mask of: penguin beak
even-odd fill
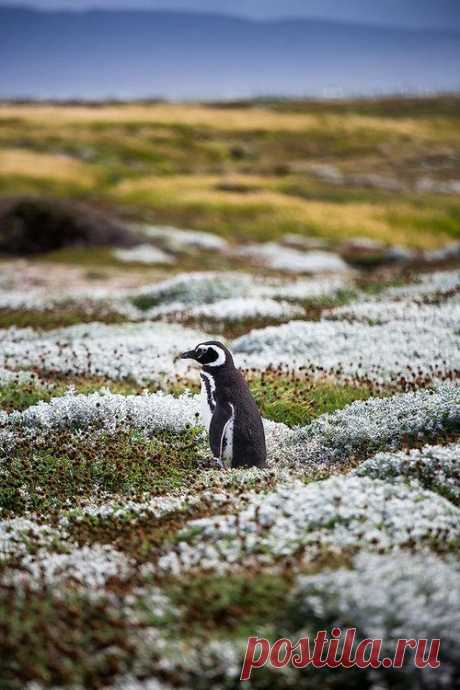
[[[197,358],[196,352],[193,350],[191,351],[187,351],[179,355],[179,358],[184,359],[192,359],[196,360]]]

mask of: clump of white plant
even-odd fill
[[[297,273],[341,273],[349,270],[347,265],[340,256],[331,252],[327,252],[318,250],[310,251],[301,251],[287,247],[277,243],[271,242],[270,243],[254,244],[248,245],[240,249],[239,252],[242,256],[251,258],[256,264],[263,265],[276,270]]]
[[[449,382],[439,384],[434,390],[423,390],[400,394],[384,398],[373,398],[363,401],[355,401],[341,410],[322,415],[316,419],[308,426],[295,430],[287,442],[285,450],[293,461],[307,466],[326,466],[332,463],[341,462],[354,456],[368,455],[380,450],[398,450],[405,440],[415,440],[436,438],[450,432],[457,431],[460,427],[460,386]]]
[[[209,272],[197,272],[193,273],[183,273],[162,282],[146,286],[131,294],[135,303],[146,309],[151,306],[165,305],[171,303],[182,303],[187,305],[209,303],[228,298],[246,295],[254,283],[254,279],[248,274],[232,272],[221,273]]]
[[[109,545],[96,544],[91,546],[73,547],[66,553],[57,553],[49,554],[43,551],[37,554],[25,556],[22,561],[20,570],[7,572],[2,579],[4,583],[12,585],[18,588],[26,586],[32,589],[40,589],[45,585],[49,587],[58,587],[67,584],[92,591],[102,590],[111,578],[126,579],[133,569],[126,556]]]
[[[127,428],[140,429],[148,433],[153,433],[160,430],[168,430],[178,433],[196,424],[199,411],[199,397],[186,394],[176,397],[161,391],[153,394],[133,395],[126,396],[105,391],[86,395],[69,393],[63,396],[54,398],[49,402],[41,402],[28,408],[22,412],[15,411],[8,416],[6,422],[10,428],[37,430],[41,433],[60,430],[78,430],[101,429],[113,433],[119,429]]]
[[[439,492],[457,502],[460,502],[460,443],[453,443],[445,446],[425,446],[421,449],[417,449],[392,453],[380,453],[366,461],[353,471],[354,475],[389,480],[405,477],[418,480],[423,486]]]
[[[308,367],[350,378],[364,377],[378,383],[398,383],[403,377],[407,379],[418,377],[433,379],[446,377],[460,369],[460,336],[458,329],[423,320],[390,322],[384,325],[373,325],[326,320],[318,322],[294,321],[284,324],[251,331],[233,342],[233,349],[239,356],[239,362],[249,368],[264,369],[275,366],[287,366],[292,369]],[[452,319],[449,319],[449,326],[453,325]]]
[[[182,318],[187,318],[198,319],[202,318],[214,321],[223,321],[236,322],[251,319],[267,319],[282,320],[304,315],[304,309],[298,305],[292,304],[285,301],[278,301],[268,298],[253,298],[241,297],[217,301],[211,304],[199,305],[185,311],[181,315]]]
[[[175,378],[187,371],[188,365],[177,357],[188,342],[192,346],[209,338],[206,334],[196,329],[186,328],[178,324],[148,323],[138,324],[108,325],[97,323],[83,324],[44,333],[32,331],[12,331],[4,336],[0,350],[0,366],[10,369],[38,369],[46,373],[61,372],[73,375],[101,376],[114,380],[131,379],[139,383]]]
[[[460,568],[458,562],[451,558],[444,560],[429,552],[415,553],[396,551],[390,554],[360,553],[354,559],[352,569],[344,568],[298,578],[293,598],[298,621],[319,621],[323,627],[333,626],[348,627],[351,621],[358,630],[358,638],[382,639],[382,656],[393,656],[398,639],[441,639],[440,654],[441,667],[437,670],[427,669],[423,670],[423,687],[448,687],[455,679],[460,635]],[[408,674],[419,674],[412,664],[406,663],[403,671]]]
[[[382,294],[382,298],[389,298],[396,299],[409,298],[415,300],[428,300],[441,297],[452,294],[460,290],[460,270],[434,272],[420,276],[416,282],[403,286],[387,288]]]
[[[326,318],[341,319],[362,323],[381,324],[397,321],[410,321],[422,328],[427,324],[456,332],[460,330],[460,302],[457,296],[440,305],[432,305],[418,304],[407,300],[397,301],[372,301],[358,302],[331,310],[325,316]]]
[[[31,519],[23,518],[19,517],[0,521],[0,564],[9,561],[10,559],[19,560],[26,558],[31,549],[35,552],[45,553],[61,543],[66,538],[66,534],[63,530],[53,528],[47,525],[42,525]]]
[[[279,558],[294,556],[307,561],[325,549],[338,551],[364,547],[377,551],[388,550],[407,545],[417,548],[438,541],[445,545],[454,543],[460,536],[460,510],[443,498],[416,485],[408,486],[404,483],[389,483],[364,477],[346,477],[338,476],[305,485],[288,483],[265,495],[256,494],[245,509],[233,515],[216,516],[190,522],[179,535],[182,539],[175,548],[164,555],[159,564],[162,569],[176,573],[196,569],[224,572],[231,568],[237,568],[246,562],[273,563]]]
[[[212,251],[223,251],[228,247],[228,243],[224,239],[213,233],[193,230],[181,229],[170,226],[158,226],[148,225],[142,227],[142,231],[150,238],[158,241],[164,246],[171,251],[176,252],[186,251],[190,249]]]
[[[114,258],[123,263],[161,264],[169,264],[174,263],[174,258],[162,250],[149,244],[144,243],[127,249],[117,249],[113,250],[113,254]]]

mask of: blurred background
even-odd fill
[[[144,224],[211,232],[233,243],[278,241],[297,246],[337,248],[345,259],[358,252],[373,263],[383,256],[407,260],[411,251],[427,252],[450,246],[460,237],[460,5],[454,0],[355,0],[344,3],[337,0],[236,1],[77,0],[30,0],[27,6],[0,2],[0,251],[14,255],[45,255],[48,260],[110,267],[118,262],[105,246],[151,244],[160,248],[158,238],[123,234]],[[167,271],[215,266],[241,267],[242,252],[209,257],[202,252],[182,254]],[[162,263],[158,256],[139,252],[126,262],[140,266]]]

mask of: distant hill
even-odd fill
[[[160,11],[129,11],[43,12],[25,9],[3,8],[0,13],[0,97],[65,98],[134,98],[221,99],[271,95],[294,96],[368,95],[402,91],[412,92],[460,90],[460,33],[438,30],[411,30],[303,19],[262,22],[216,15]]]

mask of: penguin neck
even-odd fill
[[[228,361],[225,365],[217,367],[207,366],[203,366],[202,370],[204,374],[210,375],[215,381],[223,380],[230,376],[237,371],[237,370],[233,363],[228,363]]]

